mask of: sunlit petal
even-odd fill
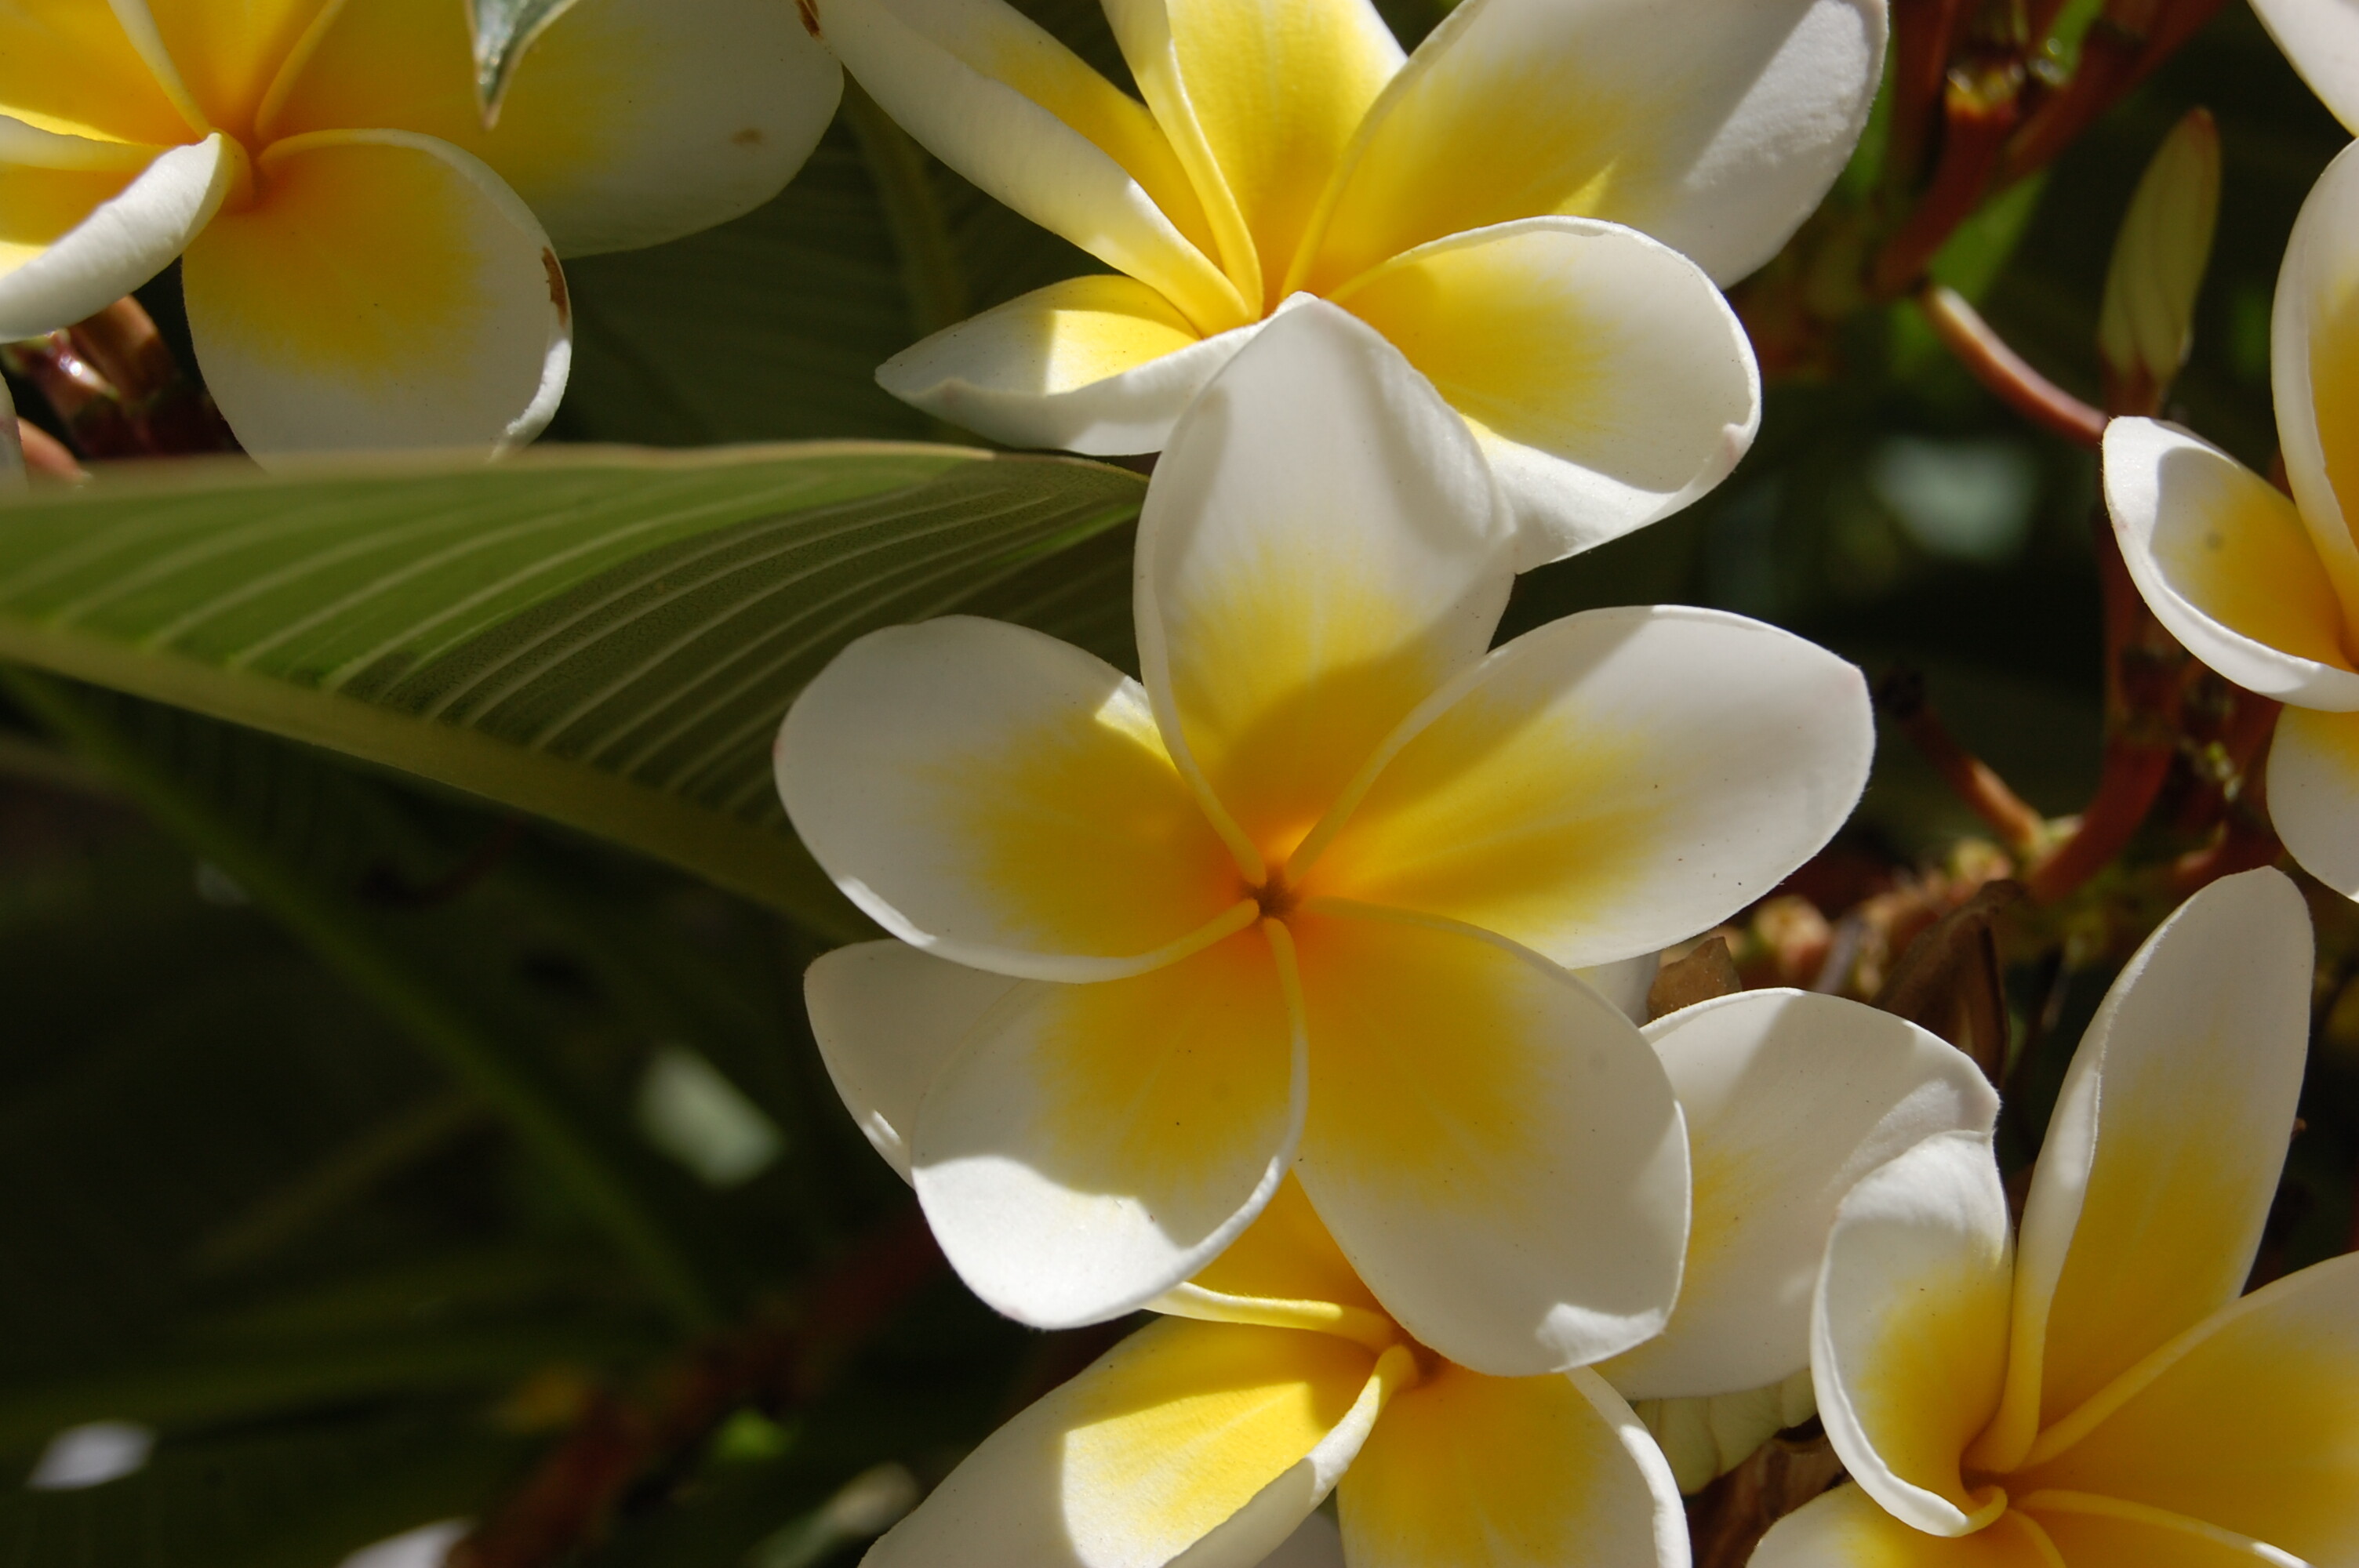
[[[1658,949],[1711,926],[1769,891],[1824,845],[1849,815],[1865,782],[1875,740],[1864,681],[1854,666],[1787,633],[1715,611],[1660,608],[1599,611],[1559,620],[1498,650],[1403,727],[1371,785],[1308,873],[1305,886],[1323,893],[1444,916],[1496,931],[1569,967],[1594,965]]]
[[[1581,219],[1547,217],[1443,238],[1385,263],[1332,293],[1334,300],[1380,330],[1478,430],[1525,532],[1518,566],[1534,567],[1614,538],[1678,510],[1723,480],[1749,446],[1759,420],[1760,384],[1746,332],[1712,281],[1687,258],[1634,230]]]
[[[1179,158],[1147,111],[1107,82],[1058,41],[1000,0],[814,0],[828,42],[866,90],[915,137],[985,192],[1117,269],[1156,288],[1206,335],[1243,324],[1256,315],[1213,259],[1218,249]]]
[[[1223,917],[1253,918],[1234,866],[1165,752],[1140,687],[1100,660],[1049,637],[997,622],[951,618],[876,633],[853,644],[799,697],[781,730],[776,759],[781,795],[799,833],[842,888],[896,935],[957,961],[1030,978],[1082,980],[1136,972],[1169,960]]]
[[[1379,1346],[1395,1342],[1399,1336],[1320,1217],[1297,1177],[1289,1175],[1250,1227],[1185,1284],[1151,1303],[1155,1311],[1208,1320],[1318,1327]]]
[[[2340,1566],[2359,1557],[2359,1256],[2344,1256],[2300,1271],[2239,1301],[2144,1364],[2062,1427],[2042,1436],[2040,1448],[2061,1450],[2012,1479],[2028,1498],[2049,1489],[2090,1494],[2169,1511],[2277,1548],[2308,1563]]]
[[[2114,1498],[2059,1492],[2037,1493],[2024,1511],[2037,1521],[2072,1568],[2310,1568],[2292,1554],[2197,1519]]]
[[[1430,1379],[1396,1397],[1338,1489],[1345,1556],[1353,1568],[1551,1568],[1594,1563],[1630,1568],[1685,1568],[1690,1560],[1685,1514],[1667,1462],[1624,1401],[1593,1372],[1501,1379],[1445,1365]]]
[[[1206,384],[1259,329],[1258,323],[1204,338],[1162,295],[1132,278],[1100,274],[1070,279],[1036,290],[925,339],[886,362],[876,373],[885,390],[930,414],[1006,444],[1113,456],[1160,450],[1174,423]]]
[[[171,145],[193,140],[193,127],[176,107],[108,5],[83,0],[0,0],[0,34],[9,45],[0,51],[0,114],[39,128],[69,135],[152,145]]]
[[[2017,1510],[2002,1516],[1991,1528],[1957,1539],[1924,1533],[1888,1514],[1860,1486],[1845,1484],[1777,1522],[1753,1553],[1750,1568],[2063,1568],[2063,1561],[2038,1526]],[[2100,1562],[2086,1568],[2133,1568],[2129,1565]]]
[[[1665,1063],[1687,1121],[1693,1173],[1693,1215],[1680,1298],[1665,1334],[1600,1368],[1615,1387],[1633,1399],[1707,1396],[1767,1387],[1809,1366],[1811,1299],[1838,1205],[1862,1177],[1934,1133],[1966,1130],[1987,1134],[1995,1121],[1998,1098],[1973,1062],[1939,1038],[1893,1015],[1841,999],[1789,990],[1741,992],[1673,1013],[1647,1030]]]
[[[1294,1155],[1302,1125],[1306,1062],[1293,989],[1264,933],[1246,930],[1190,958],[1137,978],[1079,986],[1036,982],[1015,990],[970,1030],[961,1049],[935,1072],[919,1108],[910,1150],[918,1193],[945,1251],[968,1285],[998,1310],[1038,1326],[1063,1327],[1120,1316],[1188,1279],[1246,1227],[1276,1192]]]
[[[141,0],[178,79],[210,124],[240,137],[252,139],[256,114],[277,76],[331,0]],[[463,30],[463,16],[456,6],[440,8],[457,14]],[[332,128],[358,128],[352,121]],[[473,81],[471,70],[462,81]]]
[[[2268,807],[2273,827],[2290,853],[2305,871],[2349,898],[2359,899],[2359,715],[2288,708],[2280,716],[2267,766]]]
[[[793,5],[771,0],[579,0],[529,47],[491,128],[482,123],[465,6],[402,0],[346,0],[290,79],[272,116],[272,134],[383,125],[431,135],[473,152],[499,172],[540,217],[562,256],[647,245],[704,229],[754,209],[776,194],[800,167],[833,116],[842,82],[837,63],[804,28]]]
[[[2359,129],[2359,12],[2345,0],[2253,0],[2253,8],[2303,78],[2348,129]]]
[[[906,1181],[910,1177],[908,1138],[924,1092],[940,1068],[985,1013],[1020,982],[1007,977],[951,963],[897,941],[886,940],[838,948],[817,960],[806,973],[804,992],[814,1037],[832,1082],[866,1139]]]
[[[1633,1024],[1595,992],[1533,956],[1477,934],[1401,920],[1325,912],[1322,905],[1295,916],[1311,1040],[1311,1103],[1298,1173],[1319,1213],[1378,1300],[1416,1338],[1463,1367],[1514,1377],[1589,1363],[1637,1344],[1661,1327],[1676,1292],[1687,1227],[1688,1162],[1678,1110],[1660,1064]]]
[[[1333,307],[1312,301],[1276,318],[1220,374],[1184,417],[1158,465],[1139,529],[1137,618],[1142,669],[1160,722],[1254,849],[1276,869],[1321,817],[1388,732],[1442,683],[1483,656],[1511,586],[1511,530],[1482,457],[1463,424],[1383,339]]]
[[[0,162],[0,341],[37,336],[85,319],[150,279],[168,265],[212,221],[232,186],[238,153],[225,138],[216,135],[201,143],[163,152],[139,171],[31,166]]]
[[[1232,277],[1258,308],[1273,308],[1284,296],[1291,266],[1319,204],[1368,109],[1404,60],[1398,44],[1369,0],[1295,0],[1275,6],[1254,0],[1111,0],[1105,7],[1145,97],[1161,124],[1174,132],[1178,150],[1212,211]]]
[[[2004,1509],[2004,1493],[1969,1490],[1961,1472],[1964,1452],[1998,1407],[2006,1362],[2011,1241],[2006,1201],[1987,1136],[1956,1131],[1929,1138],[1864,1180],[1841,1205],[1813,1307],[1812,1363],[1821,1417],[1850,1475],[1886,1509],[1908,1525],[1940,1536],[1967,1536]]]
[[[2279,1179],[2300,1088],[2308,1047],[2312,945],[2306,905],[2288,878],[2266,869],[2214,882],[2181,907],[2130,960],[2083,1037],[2053,1114],[2024,1215],[2016,1286],[2007,1410],[1975,1455],[1992,1469],[2010,1469],[2030,1448],[2033,1433],[2069,1414],[2138,1360],[2237,1298],[2248,1275]]]
[[[1322,290],[1430,239],[1547,213],[1602,218],[1644,230],[1690,257],[1723,284],[1764,263],[1814,209],[1853,151],[1878,84],[1886,25],[1881,0],[1689,0],[1672,26],[1649,0],[1466,0],[1428,38],[1377,104],[1349,166],[1308,286]]]
[[[1187,1559],[1190,1568],[1249,1568],[1288,1538],[1351,1461],[1384,1403],[1375,1355],[1332,1336],[1220,1325],[1167,1321],[1148,1326],[992,1434],[919,1509],[870,1551],[867,1568],[935,1568],[951,1562],[976,1568],[1154,1568],[1201,1544],[1216,1549]]]
[[[2271,373],[2282,454],[2292,492],[2344,609],[2346,626],[2359,611],[2359,546],[2352,529],[2359,520],[2359,154],[2347,147],[2327,168],[2306,200],[2289,239],[2278,281],[2272,320]]]
[[[2346,650],[2343,609],[2296,507],[2263,480],[2204,441],[2168,425],[2125,417],[2110,423],[2104,440],[2106,500],[2130,570],[2147,601],[2169,631],[2209,666],[2248,690],[2304,706],[2339,710],[2359,709],[2359,676]]]

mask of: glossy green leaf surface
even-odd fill
[[[878,626],[956,611],[1001,614],[1083,632],[1124,598],[1122,578],[1043,564],[1130,521],[1145,489],[1133,474],[1093,463],[913,446],[831,445],[701,453],[692,458],[605,450],[542,455],[498,467],[411,466],[265,479],[236,470],[45,492],[8,507],[0,535],[0,656],[253,726],[419,775],[603,837],[693,871],[839,936],[859,926],[792,838],[770,784],[770,740],[794,693],[849,640]]]

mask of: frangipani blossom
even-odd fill
[[[1807,1366],[1810,1292],[1840,1198],[1854,1178],[1933,1133],[1991,1128],[1997,1101],[1970,1060],[1909,1023],[1838,999],[1778,992],[1727,998],[1661,1020],[1647,1032],[1682,1095],[1699,1179],[1685,1291],[1666,1334],[1618,1365],[1520,1378],[1484,1377],[1416,1342],[1356,1276],[1299,1183],[1288,1180],[1252,1227],[1201,1273],[1153,1304],[1181,1318],[1148,1327],[997,1433],[869,1555],[868,1568],[1151,1568],[1174,1560],[1250,1568],[1290,1536],[1332,1487],[1338,1490],[1342,1560],[1353,1568],[1687,1568],[1685,1522],[1671,1472],[1615,1386],[1709,1391]]]
[[[1112,455],[1160,449],[1181,409],[1260,324],[1304,293],[1334,301],[1386,334],[1477,430],[1526,532],[1518,564],[1528,567],[1587,547],[1674,512],[1727,475],[1758,426],[1758,374],[1745,334],[1716,288],[1766,262],[1819,202],[1857,140],[1881,74],[1885,0],[1692,0],[1669,11],[1652,0],[1465,0],[1407,58],[1368,0],[1103,0],[1144,106],[1001,0],[813,0],[827,40],[866,89],[919,140],[982,189],[1117,270],[1039,289],[927,340],[886,364],[879,382],[916,406],[1009,443]]]
[[[2191,1568],[2265,1563],[2343,1568],[2359,1562],[2359,1257],[2340,1257],[2244,1295],[2292,1131],[2308,1038],[2312,951],[2305,905],[2285,876],[2266,870],[2223,881],[2193,898],[2143,946],[2106,1000],[2068,1074],[2016,1238],[1988,1140],[1968,1133],[1934,1136],[1866,1179],[1842,1206],[1817,1292],[1813,1362],[1821,1416],[1854,1481],[1778,1523],[1753,1558],[1756,1568]]]
[[[205,380],[240,440],[259,456],[314,449],[489,445],[529,439],[553,415],[571,363],[571,313],[560,256],[653,244],[749,211],[791,178],[833,114],[839,70],[781,0],[578,0],[532,46],[490,128],[478,106],[467,6],[444,0],[0,0],[0,340],[34,336],[86,318],[180,259],[189,319]]]
[[[1514,527],[1467,427],[1381,337],[1318,301],[1283,316],[1234,361],[1183,419],[1149,489],[1137,540],[1136,614],[1144,684],[1064,643],[1008,625],[954,617],[856,642],[799,697],[778,738],[778,784],[797,831],[840,886],[901,942],[846,950],[815,967],[809,986],[818,1036],[853,1107],[896,1107],[878,1143],[907,1168],[951,1260],[986,1302],[1027,1322],[1057,1326],[1119,1316],[1196,1273],[1253,1219],[1290,1169],[1384,1309],[1423,1344],[1483,1372],[1520,1375],[1595,1361],[1655,1334],[1677,1291],[1689,1177],[1670,1084],[1634,1023],[1567,970],[1649,954],[1762,895],[1830,838],[1864,785],[1874,737],[1855,668],[1780,631],[1713,611],[1629,609],[1576,616],[1488,651],[1513,579]]]
[[[2104,434],[2104,482],[2109,509],[2132,577],[2157,617],[2199,659],[2233,683],[2286,704],[2272,746],[2267,773],[2268,811],[2282,842],[2305,869],[2349,897],[2359,898],[2359,149],[2346,149],[2327,169],[2303,207],[2282,265],[2272,320],[2273,384],[2280,444],[2293,500],[2217,449],[2177,427],[2140,418],[2115,419]]]

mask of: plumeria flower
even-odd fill
[[[1810,1292],[1840,1199],[1854,1179],[1928,1136],[1964,1128],[1988,1134],[1997,1100],[1970,1060],[1911,1024],[1842,1000],[1781,991],[1727,998],[1663,1019],[1648,1031],[1687,1111],[1698,1185],[1684,1292],[1666,1334],[1606,1368],[1522,1377],[1484,1376],[1417,1341],[1357,1276],[1301,1185],[1290,1178],[1245,1235],[1197,1277],[1153,1303],[1179,1318],[1148,1327],[989,1438],[938,1491],[871,1552],[868,1568],[1147,1568],[1170,1562],[1252,1565],[1290,1538],[1331,1489],[1338,1489],[1342,1559],[1353,1568],[1516,1568],[1574,1562],[1606,1568],[1688,1568],[1687,1537],[1674,1475],[1616,1387],[1701,1393],[1780,1377],[1808,1365]]]
[[[1729,473],[1758,425],[1758,375],[1745,334],[1716,289],[1767,261],[1820,200],[1858,139],[1881,73],[1885,0],[1687,0],[1672,17],[1652,0],[1466,0],[1407,59],[1368,0],[1103,0],[1143,106],[1001,0],[812,0],[827,39],[862,84],[919,140],[983,189],[1116,269],[1038,290],[917,344],[878,373],[887,390],[929,411],[1011,444],[1111,454],[1159,450],[1183,406],[1260,325],[1302,293],[1334,301],[1386,334],[1441,391],[1482,438],[1527,534],[1520,564],[1536,566],[1677,511]]]
[[[0,15],[0,341],[40,334],[89,316],[180,259],[189,320],[206,382],[242,443],[260,456],[325,448],[491,445],[529,439],[553,415],[571,363],[571,312],[560,256],[657,243],[750,211],[792,177],[833,114],[841,75],[784,0],[579,0],[532,45],[491,127],[478,104],[467,7],[452,0],[15,0]]]
[[[2359,1563],[2359,1255],[2321,1263],[2245,1296],[2294,1123],[2308,1036],[2312,946],[2305,906],[2288,878],[2266,870],[2219,881],[2189,902],[2143,946],[2108,996],[2068,1074],[2015,1239],[1989,1141],[1971,1133],[1938,1134],[1868,1177],[1842,1205],[1817,1292],[1813,1362],[1821,1416],[1854,1481],[1777,1524],[1753,1559],[1756,1568],[2022,1568]]]
[[[1826,842],[1862,789],[1874,743],[1864,683],[1854,667],[1780,631],[1714,611],[1639,609],[1582,614],[1489,650],[1513,578],[1514,524],[1468,428],[1382,337],[1317,301],[1284,316],[1236,359],[1182,420],[1148,490],[1136,547],[1136,617],[1144,683],[1038,633],[962,617],[886,630],[853,643],[797,700],[778,737],[777,780],[792,823],[835,882],[897,939],[824,960],[809,982],[818,1034],[853,1106],[908,1107],[872,1136],[906,1167],[953,1264],[989,1303],[1049,1327],[1116,1317],[1193,1276],[1254,1218],[1291,1167],[1361,1278],[1405,1331],[1461,1364],[1497,1375],[1554,1370],[1624,1350],[1659,1329],[1680,1278],[1690,1181],[1670,1084],[1634,1023],[1569,970],[1651,953],[1756,900]]]
[[[2107,428],[2104,446],[2105,495],[2130,572],[2155,615],[2196,657],[2234,684],[2285,703],[2267,768],[2268,810],[2282,841],[2306,870],[2350,897],[2359,898],[2359,451],[2349,433],[2359,427],[2359,153],[2348,149],[2331,165],[2303,207],[2282,266],[2273,316],[2273,380],[2280,443],[2292,500],[2213,446],[2174,426],[2146,419],[2116,419]]]

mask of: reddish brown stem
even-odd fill
[[[2239,816],[2229,818],[2212,845],[2181,856],[2172,865],[2170,880],[2175,896],[2187,898],[2216,880],[2274,863],[2282,852],[2282,845],[2273,832]]]
[[[29,470],[76,481],[87,477],[87,473],[66,446],[39,427],[20,419],[18,426],[25,461]]]
[[[2080,64],[2069,84],[2041,103],[2009,140],[1999,170],[1999,182],[2010,183],[2046,166],[2082,134],[2093,123],[2167,59],[2220,10],[2226,0],[2111,0],[2104,15],[2092,24],[2082,42]]]
[[[135,297],[126,297],[69,330],[75,349],[113,384],[145,451],[160,456],[233,450],[236,444],[211,399],[189,380],[148,313]]]
[[[1977,381],[2025,417],[2044,429],[2093,450],[2101,446],[2107,416],[2055,385],[2006,344],[1962,296],[1942,285],[1929,283],[1918,290],[1915,300],[1937,336]]]
[[[1927,700],[1921,676],[1911,671],[1896,671],[1878,685],[1875,700],[1889,719],[1935,767],[1953,792],[2019,853],[2027,853],[2040,845],[2045,834],[2045,819],[2009,787],[1999,774],[1957,741]]]
[[[1890,16],[1892,71],[1890,135],[1886,157],[1885,178],[1893,189],[1913,189],[1939,123],[1949,59],[1962,8],[1961,0],[1893,0]]]
[[[63,426],[67,437],[84,458],[103,459],[136,455],[141,449],[141,442],[110,381],[82,353],[66,331],[0,347],[0,364],[38,389]]]
[[[1979,207],[2017,118],[2020,65],[2001,63],[1978,71],[1951,70],[1943,98],[1944,132],[1939,162],[1923,197],[1876,257],[1869,274],[1870,288],[1879,298],[1895,298],[1914,285],[1955,229]]]
[[[2050,903],[2077,890],[2124,850],[2144,822],[2167,776],[2174,754],[2171,746],[2115,736],[2107,741],[2098,790],[2075,831],[2045,860],[2031,870],[2024,881],[2035,899]]]

